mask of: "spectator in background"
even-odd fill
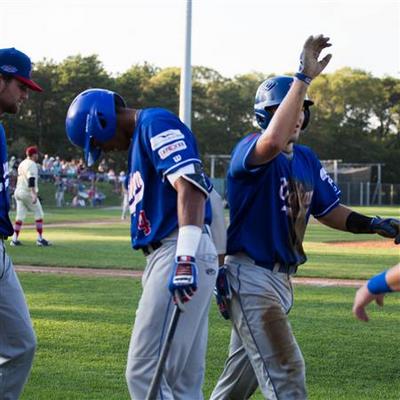
[[[52,166],[52,171],[55,176],[57,176],[61,175],[62,171],[61,165],[60,158],[59,156],[56,156]]]
[[[55,193],[56,207],[60,208],[63,207],[64,203],[64,195],[66,188],[65,182],[63,178],[59,176],[56,176],[55,179],[56,190]]]
[[[14,226],[14,233],[10,245],[13,246],[19,246],[22,244],[19,240],[19,235],[22,228],[22,225],[28,211],[30,211],[34,213],[37,235],[36,245],[46,247],[52,244],[42,237],[43,229],[43,211],[40,200],[38,197],[38,180],[39,176],[37,163],[39,155],[38,148],[35,146],[31,146],[26,149],[26,159],[21,162],[18,168],[18,175],[16,189],[14,195],[16,202],[16,220]]]
[[[48,154],[45,154],[42,161],[42,171],[45,172],[49,171],[49,162],[50,160]]]
[[[119,175],[119,182],[123,199],[122,204],[122,209],[121,220],[125,220],[126,219],[126,215],[129,209],[128,192],[127,188],[126,175],[124,171],[121,171]]]

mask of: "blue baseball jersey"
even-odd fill
[[[14,231],[12,224],[9,217],[10,201],[9,194],[9,174],[8,167],[7,146],[4,128],[0,122],[0,235],[5,236],[12,236]]]
[[[340,191],[323,167],[317,157],[307,146],[294,145],[293,157],[289,159],[282,153],[266,164],[258,167],[248,167],[247,160],[261,133],[255,133],[247,136],[238,143],[233,152],[228,174],[228,200],[230,208],[230,225],[228,229],[228,237],[227,254],[233,254],[240,252],[244,252],[254,260],[259,266],[273,266],[276,262],[285,265],[298,265],[306,262],[306,256],[302,244],[310,213],[315,217],[322,217],[339,204]]]
[[[167,175],[176,171],[186,165],[193,164],[202,166],[194,136],[188,127],[176,116],[167,110],[160,108],[148,108],[139,111],[138,117],[129,152],[128,169],[128,194],[131,217],[131,235],[132,247],[137,249],[153,242],[159,241],[167,236],[178,227],[177,204],[177,193],[168,180]],[[209,224],[211,220],[211,207],[207,200],[205,212],[205,223]],[[212,185],[206,176],[207,190],[211,193]]]

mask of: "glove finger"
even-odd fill
[[[181,292],[181,300],[185,303],[191,300],[192,296],[193,296],[193,292],[191,291],[185,290],[187,289],[182,289]]]

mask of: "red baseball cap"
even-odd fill
[[[31,73],[32,67],[30,58],[25,54],[18,50],[14,48],[5,48],[0,50],[0,73],[5,75],[12,76],[30,88],[31,90],[40,92],[44,90],[36,83],[31,79]]]
[[[39,153],[38,148],[37,146],[30,146],[26,148],[26,152],[25,150],[27,156],[31,156],[35,154],[38,154]]]

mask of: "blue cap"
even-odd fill
[[[4,49],[0,49],[0,73],[9,76],[11,76],[23,83],[31,89],[40,92],[44,90],[41,87],[33,81],[31,79],[31,71],[32,67],[30,58],[25,54],[14,48],[6,48]]]

